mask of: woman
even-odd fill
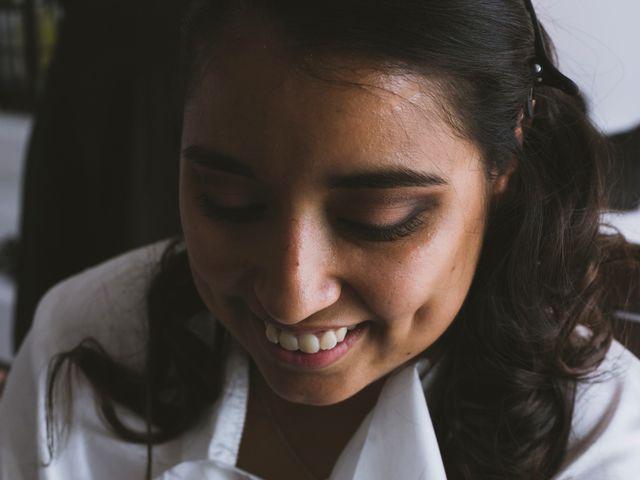
[[[294,2],[196,1],[184,29],[185,84],[180,193],[183,239],[132,253],[62,283],[46,296],[13,372],[0,416],[3,424],[27,426],[2,434],[2,472],[12,478],[147,478],[386,479],[390,478],[631,479],[638,472],[640,364],[611,337],[605,266],[613,260],[625,261],[615,238],[598,236],[604,169],[601,141],[587,120],[576,86],[552,66],[531,3],[510,1]]]

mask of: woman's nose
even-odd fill
[[[335,303],[340,296],[341,291],[339,279],[335,276],[333,250],[329,242],[322,240],[326,237],[321,227],[315,226],[310,222],[294,221],[287,223],[279,233],[274,232],[272,240],[263,251],[262,267],[255,284],[255,290],[257,298],[265,312],[274,320],[283,324],[297,324]]]

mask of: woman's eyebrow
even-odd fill
[[[404,168],[395,168],[384,170],[376,170],[359,173],[335,176],[330,177],[329,184],[331,188],[380,188],[413,187],[444,186],[448,184],[447,180],[438,175]]]
[[[328,182],[330,188],[349,188],[353,189],[362,188],[383,188],[440,186],[449,184],[444,178],[438,175],[405,168],[386,169],[331,176]],[[191,145],[182,150],[183,157],[197,165],[205,168],[242,176],[253,179],[257,178],[254,172],[249,166],[234,158],[225,154],[214,151],[200,145]]]
[[[216,152],[200,145],[192,145],[182,149],[182,156],[196,165],[210,169],[254,179],[256,178],[254,172],[250,167],[236,159],[222,153]]]

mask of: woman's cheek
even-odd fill
[[[183,231],[192,270],[199,276],[201,282],[206,283],[208,289],[225,289],[232,285],[240,275],[240,266],[243,262],[243,257],[238,251],[237,245],[225,234],[224,229],[219,228],[214,222],[198,212],[191,211],[183,220]]]
[[[362,261],[358,275],[353,277],[352,284],[369,309],[377,316],[388,321],[392,321],[409,317],[430,298],[431,269],[425,268],[424,256],[415,251],[405,251],[401,256],[396,252],[392,255],[377,255]]]
[[[443,226],[441,230],[431,233],[427,239],[400,254],[396,251],[394,255],[380,258],[370,264],[376,265],[376,271],[364,276],[373,279],[361,293],[368,299],[370,307],[378,316],[395,325],[390,325],[401,336],[416,328],[445,328],[455,317],[466,297],[476,266],[481,243],[481,235],[471,234],[462,235],[458,234],[448,235],[448,229]]]

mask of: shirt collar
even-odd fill
[[[330,480],[387,480],[391,478],[413,479],[446,480],[445,472],[424,392],[428,390],[433,381],[438,365],[432,365],[429,359],[422,357],[398,369],[387,378],[374,408],[366,417],[341,454],[330,476]],[[234,341],[225,368],[224,389],[212,412],[213,432],[205,427],[202,433],[209,431],[210,439],[208,451],[209,460],[186,462],[173,468],[163,480],[173,479],[170,475],[179,470],[182,476],[176,478],[193,479],[202,478],[201,473],[206,469],[210,478],[232,479],[239,478],[256,478],[234,467],[237,460],[246,414],[249,390],[249,364],[247,354]],[[220,471],[219,477],[213,476],[211,470]]]
[[[385,480],[391,478],[413,479],[446,480],[445,472],[423,389],[423,384],[430,384],[433,378],[433,371],[427,359],[421,359],[402,368],[390,376],[385,383],[375,407],[365,419],[340,456],[330,478],[332,480]]]

